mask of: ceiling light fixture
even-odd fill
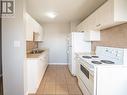
[[[54,19],[57,15],[57,13],[53,12],[49,12],[45,14],[50,18]]]

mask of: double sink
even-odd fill
[[[33,50],[28,54],[40,54],[44,52],[46,50]]]
[[[32,52],[27,53],[27,58],[39,58],[42,53],[46,51],[45,50],[41,50],[38,49],[34,50],[30,51]]]

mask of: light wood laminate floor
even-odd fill
[[[81,91],[78,86],[77,79],[71,75],[69,71],[67,66],[60,66],[54,65],[50,65],[50,67],[49,65],[42,81],[41,82],[40,86],[36,94],[37,95],[82,95]]]

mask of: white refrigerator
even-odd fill
[[[67,40],[68,38],[68,47],[67,51],[68,59],[68,67],[71,73],[71,74],[75,76],[76,74],[76,66],[75,57],[75,53],[83,53],[87,52],[87,53],[91,52],[91,42],[88,42],[84,41],[84,38],[85,36],[83,32],[73,32],[69,34]]]

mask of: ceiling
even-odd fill
[[[53,22],[68,22],[78,20],[82,20],[92,13],[92,12],[106,1],[107,0],[26,0],[26,4],[27,12],[34,18],[41,23],[44,22],[42,23]],[[52,11],[57,13],[57,15],[55,19],[48,18],[46,15],[47,12],[52,12]]]

